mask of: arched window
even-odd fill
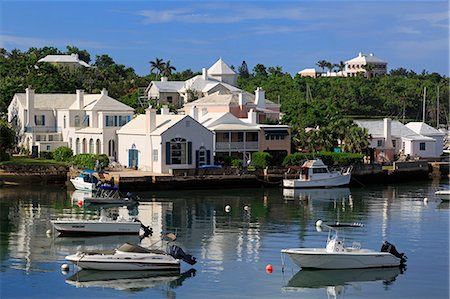
[[[75,150],[75,154],[79,154],[80,152],[80,139],[78,138],[76,139]]]
[[[82,153],[87,153],[87,142],[86,138],[83,138],[82,145]]]
[[[89,140],[89,153],[93,154],[94,152],[94,142],[92,138]]]
[[[208,164],[209,164],[208,161],[209,159],[208,154],[209,154],[207,150],[203,147],[204,146],[200,147],[196,154],[196,162],[198,168],[198,166],[202,166]]]
[[[173,138],[170,142],[166,142],[166,164],[191,164],[192,162],[191,160],[192,144],[191,142],[187,142],[186,139],[180,138]]]
[[[113,155],[114,157],[115,151],[115,141],[111,139],[110,141],[109,139],[108,146],[108,156],[112,157]]]
[[[100,154],[101,152],[101,144],[100,139],[97,139],[96,144],[96,154]]]

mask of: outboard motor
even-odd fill
[[[401,260],[401,264],[403,264],[406,262],[407,258],[407,256],[403,253],[399,253],[394,245],[386,241],[384,241],[381,248],[381,252],[386,252],[390,253]]]
[[[186,254],[183,250],[183,249],[176,245],[172,245],[169,250],[169,255],[170,255],[176,259],[180,259],[187,263],[191,265],[193,265],[197,262],[195,257],[191,256],[193,255]]]

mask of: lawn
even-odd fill
[[[14,157],[14,156],[8,161],[4,161],[0,162],[0,165],[69,165],[65,162],[61,162],[53,160],[37,158],[33,159],[34,158],[20,157]]]

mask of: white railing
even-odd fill
[[[216,150],[244,150],[242,149],[249,150],[258,150],[258,142],[216,142]]]

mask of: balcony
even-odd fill
[[[38,126],[40,127],[33,126],[35,127],[26,127],[24,128],[24,132],[31,133],[56,133],[61,132],[61,127],[49,126],[48,127],[44,126]]]
[[[216,142],[215,147],[216,147],[216,151],[241,151],[245,149],[246,150],[256,151],[259,149],[257,140],[256,142]]]

